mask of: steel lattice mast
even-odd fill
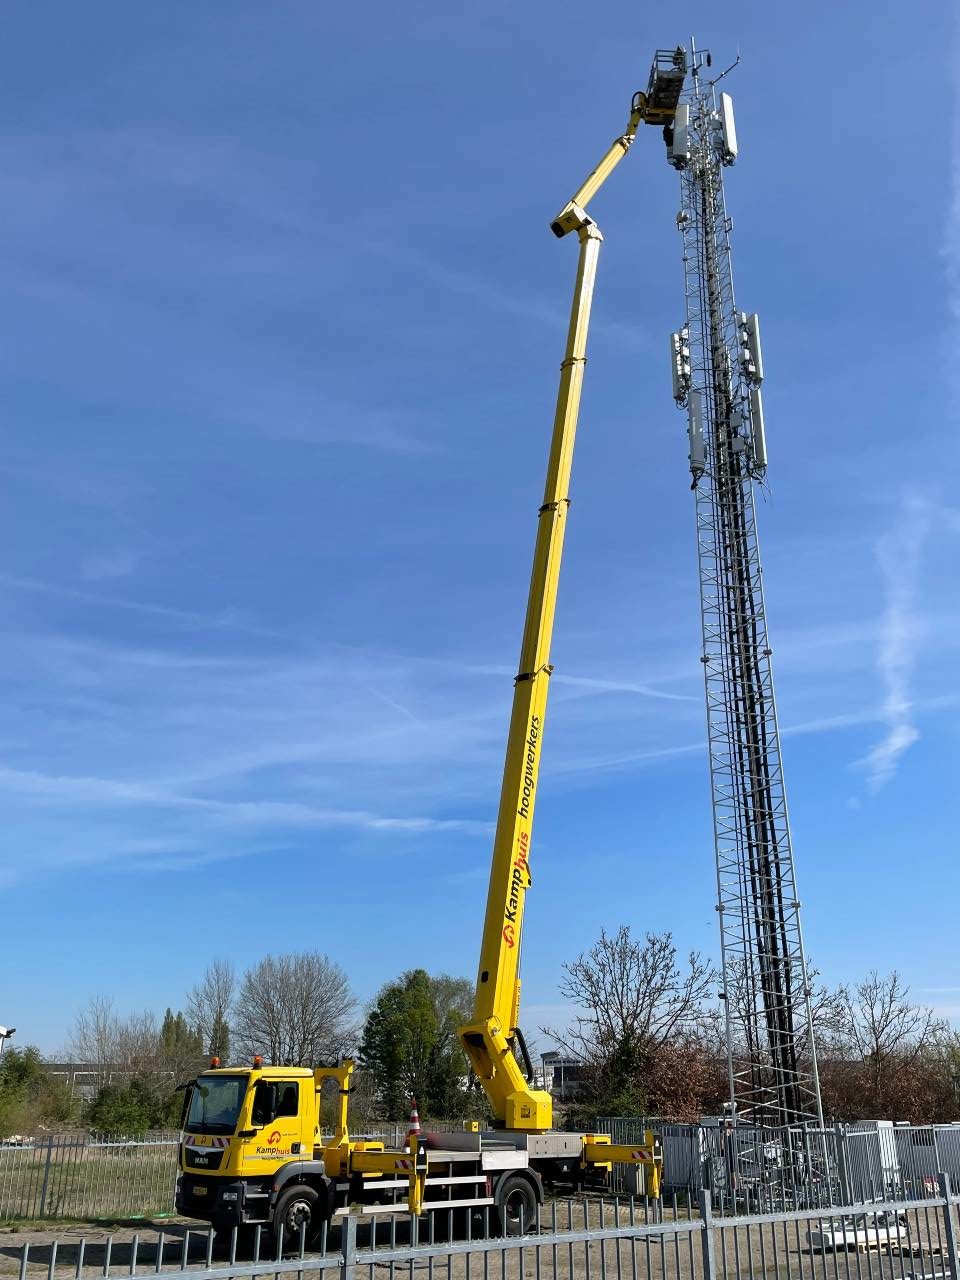
[[[735,162],[737,148],[731,100],[702,75],[708,56],[691,45],[690,76],[672,128],[665,130],[669,160],[681,173],[682,201],[677,220],[683,242],[686,322],[671,340],[675,400],[687,410],[700,571],[702,635],[730,1089],[734,1115],[742,1122],[775,1126],[823,1122],[810,1003],[781,758],[756,524],[754,487],[765,475],[766,453],[760,385],[763,375],[757,318],[737,311],[734,295],[728,218],[723,190],[723,168]]]

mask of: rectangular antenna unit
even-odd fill
[[[761,393],[759,387],[755,387],[750,390],[751,433],[753,460],[757,470],[764,470],[767,466],[767,453],[765,437],[765,429]]]
[[[691,373],[689,339],[688,330],[685,328],[671,335],[671,361],[673,384],[673,397],[678,404],[682,404],[686,399],[690,387]]]
[[[752,384],[759,386],[763,380],[763,366],[759,330],[759,321],[757,313],[748,314],[741,312],[739,316],[741,351],[741,365],[746,376]]]
[[[672,140],[668,146],[667,151],[668,162],[676,169],[681,170],[688,166],[690,158],[689,125],[690,117],[690,104],[682,103],[676,109],[673,126]]]
[[[702,398],[700,392],[690,392],[688,402],[688,421],[689,455],[690,469],[695,479],[701,475],[705,468],[704,446],[702,416]]]
[[[735,164],[738,153],[738,147],[731,95],[720,93],[720,126],[723,148],[722,162],[727,166]]]

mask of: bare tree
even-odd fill
[[[68,1054],[72,1059],[95,1067],[101,1075],[115,1062],[120,1022],[111,997],[99,994],[91,997],[86,1007],[75,1017],[68,1044]]]
[[[117,1044],[117,1057],[120,1065],[130,1072],[154,1072],[161,1066],[162,1052],[158,1019],[152,1011],[145,1010],[137,1013],[130,1014],[120,1020]]]
[[[923,1105],[918,1094],[923,1073],[918,1069],[943,1038],[946,1028],[931,1008],[915,1005],[910,999],[909,990],[896,969],[883,976],[873,969],[859,984],[837,988],[840,1015],[828,1043],[825,1084],[837,1096],[833,1107],[847,1116],[887,1114],[893,1108],[907,1116]]]
[[[721,998],[721,1007],[712,1011],[709,1021],[709,1039],[712,1050],[722,1057],[727,1055],[727,1016],[729,1016],[734,1053],[749,1055],[747,1029],[756,1025],[755,992],[748,981],[749,967],[741,956],[728,961],[726,977]],[[843,1020],[843,1001],[840,993],[827,987],[820,979],[819,970],[808,960],[806,967],[808,996],[815,1039],[818,1044],[834,1035]],[[806,1060],[810,1055],[808,1027],[804,1021],[795,1027],[799,1055]]]
[[[207,967],[199,983],[192,988],[187,997],[187,1017],[202,1039],[204,1051],[227,1061],[230,1047],[229,1036],[232,1008],[237,985],[234,967],[228,959],[218,958]]]
[[[633,937],[628,926],[622,926],[613,937],[603,931],[592,949],[564,967],[559,991],[580,1010],[568,1030],[541,1028],[542,1032],[583,1064],[583,1104],[589,1108],[637,1114],[649,1108],[680,1118],[696,1114],[704,1090],[708,1087],[710,1065],[701,1034],[706,1015],[706,1004],[717,978],[713,966],[695,951],[682,964],[670,933],[648,933],[643,941]]]
[[[236,1055],[243,1057],[259,1053],[274,1064],[310,1065],[342,1056],[356,1035],[349,1018],[357,1005],[345,972],[325,955],[313,952],[266,957],[244,974],[234,1008],[233,1033]]]
[[[161,1052],[159,1028],[155,1015],[150,1010],[121,1017],[116,1011],[111,997],[100,994],[91,997],[86,1007],[77,1016],[70,1034],[68,1050],[71,1058],[95,1067],[102,1083],[106,1082],[111,1070],[126,1072],[149,1072],[157,1070]]]
[[[598,1047],[617,1044],[628,1038],[638,1044],[663,1043],[679,1034],[699,1030],[705,1015],[705,1004],[716,981],[716,970],[697,952],[690,952],[684,970],[680,967],[671,933],[647,933],[644,942],[632,937],[629,926],[622,926],[612,938],[604,930],[590,951],[564,966],[559,992],[582,1010],[565,1034],[542,1027],[542,1032],[581,1058],[590,1058]]]

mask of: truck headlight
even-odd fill
[[[237,1191],[224,1191],[221,1195],[221,1199],[224,1201],[235,1201],[238,1199],[238,1195]]]

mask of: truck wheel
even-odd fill
[[[502,1234],[506,1236],[517,1236],[532,1230],[537,1220],[538,1199],[535,1189],[527,1179],[519,1175],[511,1175],[504,1180],[497,1189],[496,1200]]]
[[[304,1185],[297,1185],[283,1192],[278,1200],[273,1213],[273,1229],[278,1241],[282,1233],[285,1247],[298,1248],[302,1231],[306,1242],[311,1242],[319,1232],[321,1224],[318,1208],[319,1196],[312,1188]]]

